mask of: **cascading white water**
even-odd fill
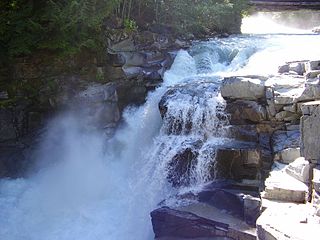
[[[172,187],[167,178],[169,162],[180,150],[193,147],[195,142],[201,139],[199,154],[190,174],[190,183],[192,188],[208,180],[208,165],[212,159],[212,146],[223,142],[221,121],[225,118],[218,116],[223,106],[223,99],[209,87],[217,85],[222,76],[233,74],[270,74],[276,71],[277,64],[289,60],[312,59],[320,56],[320,37],[315,35],[245,35],[197,43],[188,51],[179,52],[170,70],[166,72],[162,86],[149,94],[145,104],[140,107],[127,109],[124,114],[124,124],[108,142],[101,133],[87,128],[83,118],[76,117],[71,114],[65,114],[54,119],[48,127],[48,133],[39,148],[38,158],[45,163],[41,171],[26,179],[1,179],[0,184],[0,239],[11,240],[68,240],[72,239],[85,240],[140,240],[153,239],[149,213],[162,200],[182,189]],[[202,94],[193,96],[177,91],[167,104],[169,115],[181,120],[183,126],[178,135],[168,130],[169,119],[162,120],[158,108],[158,103],[167,90],[192,84],[195,89],[203,87]],[[191,120],[193,126],[187,126]]]

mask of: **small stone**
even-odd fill
[[[298,158],[293,162],[289,164],[286,168],[286,173],[300,181],[306,183],[310,183],[311,181],[311,177],[312,165],[302,157],[301,157],[299,158]]]
[[[300,148],[289,148],[285,149],[280,152],[276,153],[275,158],[274,160],[285,164],[289,164],[296,160],[296,159],[300,157]]]
[[[312,78],[310,79],[317,78],[320,74],[320,70],[312,70],[307,72],[305,77],[307,78],[305,79],[309,79]]]
[[[290,63],[289,66],[289,71],[293,71],[295,73],[299,75],[303,75],[303,74],[305,71],[305,67],[303,63],[301,62],[296,62],[294,63]]]
[[[278,73],[280,73],[280,74],[289,72],[289,64],[285,64],[278,67]]]
[[[305,65],[306,70],[309,71],[316,70],[320,70],[320,60],[315,60],[317,61],[308,61]]]
[[[318,27],[314,27],[312,30],[313,33],[318,33],[319,35],[320,31],[320,26]]]

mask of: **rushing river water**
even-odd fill
[[[149,213],[165,198],[185,189],[172,188],[167,179],[168,161],[194,138],[200,135],[206,135],[206,143],[219,143],[224,140],[222,132],[213,133],[217,128],[221,128],[217,114],[217,106],[223,106],[224,102],[220,96],[204,89],[202,98],[191,98],[181,94],[171,103],[169,110],[183,120],[191,116],[187,112],[192,111],[193,130],[184,134],[169,134],[166,130],[168,122],[161,119],[158,108],[159,101],[168,88],[178,84],[195,83],[204,78],[216,84],[225,76],[236,74],[271,74],[277,72],[277,66],[288,60],[320,59],[320,36],[300,32],[296,34],[291,33],[266,35],[248,34],[196,43],[188,51],[179,51],[170,70],[165,73],[163,85],[148,95],[146,103],[141,107],[127,109],[124,114],[124,125],[118,130],[113,138],[107,142],[99,132],[85,130],[84,122],[70,114],[57,117],[48,126],[48,132],[39,149],[37,157],[44,162],[55,161],[27,179],[1,179],[0,184],[0,240],[72,240],[146,240],[154,239]],[[207,161],[205,147],[192,175],[191,188],[195,188],[207,181]],[[197,116],[206,116],[206,124],[199,120]]]

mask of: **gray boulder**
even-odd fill
[[[318,127],[320,123],[320,101],[315,101],[302,104],[301,110],[302,109],[303,116],[301,119],[301,138],[302,152],[302,156],[306,159],[315,163],[320,159],[320,128]]]
[[[221,87],[221,95],[226,99],[235,99],[252,100],[256,100],[260,99],[265,98],[265,90],[264,81],[262,80],[258,77],[254,78],[248,77],[230,77],[224,79],[222,84]]]

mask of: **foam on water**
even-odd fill
[[[277,63],[286,59],[294,60],[305,59],[320,56],[319,37],[315,36],[296,35],[292,36],[287,35],[267,36],[236,36],[226,39],[214,40],[203,43],[197,43],[188,51],[179,51],[171,69],[165,73],[163,85],[148,95],[146,102],[142,107],[128,108],[124,113],[124,123],[117,131],[114,137],[107,141],[102,134],[87,127],[82,117],[65,114],[57,117],[49,124],[47,133],[39,147],[37,158],[41,163],[41,169],[27,179],[0,179],[0,239],[13,240],[68,240],[72,239],[85,240],[140,240],[153,239],[153,235],[149,213],[165,198],[185,189],[172,188],[167,178],[169,161],[181,150],[194,147],[193,143],[201,139],[202,143],[199,147],[199,154],[190,174],[190,184],[187,189],[194,188],[208,181],[208,167],[214,157],[214,147],[227,141],[223,136],[223,111],[224,102],[218,92],[210,91],[210,87],[200,90],[204,94],[191,96],[179,91],[168,103],[169,115],[183,123],[192,122],[192,128],[185,126],[184,131],[178,134],[168,130],[170,119],[161,119],[157,104],[165,92],[174,86],[194,84],[196,90],[205,84],[217,86],[223,75],[245,72],[256,73],[272,72]]]

